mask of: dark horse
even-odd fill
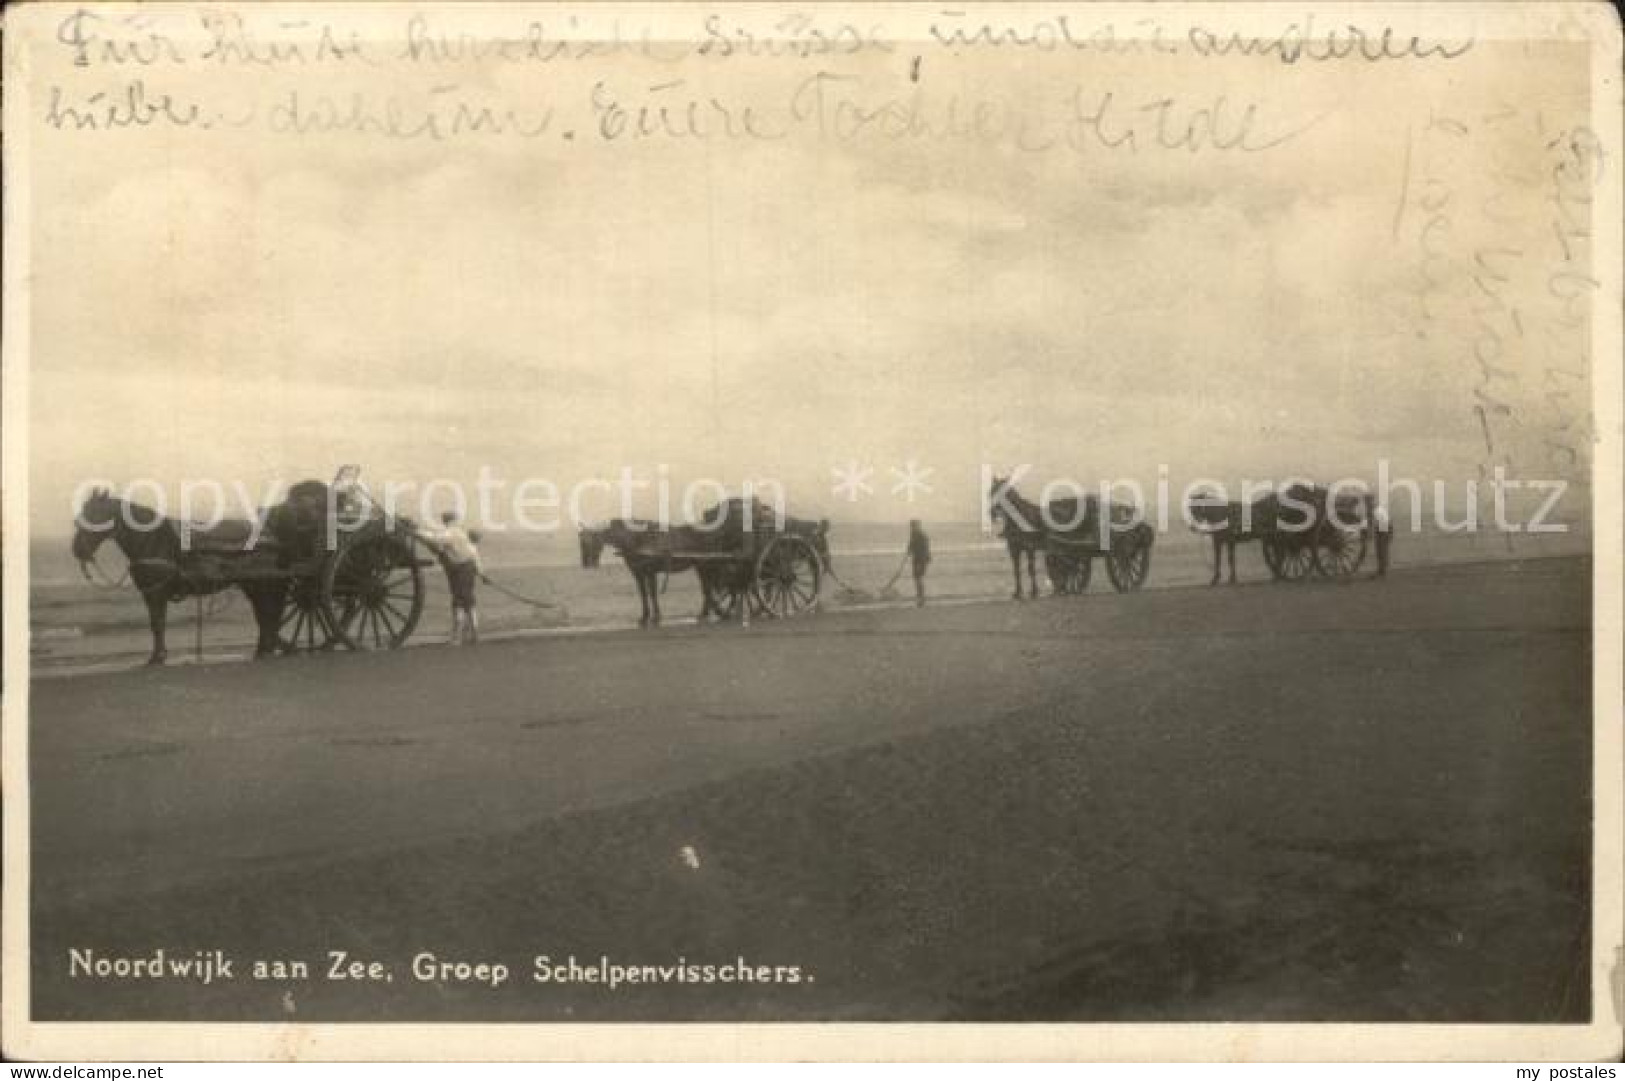
[[[1148,555],[1153,538],[1149,527],[1128,506],[1112,503],[1105,504],[1106,521],[1102,521],[1102,501],[1094,495],[1055,499],[1043,507],[1023,497],[1014,487],[1013,478],[993,477],[988,494],[989,517],[998,521],[1011,559],[1015,588],[1013,599],[1023,600],[1020,561],[1026,556],[1030,597],[1039,597],[1034,556],[1043,551],[1054,594],[1083,592],[1087,587],[1091,557],[1122,551],[1126,557],[1143,556],[1139,561],[1111,562],[1107,567],[1117,589],[1138,588],[1149,568]],[[1112,535],[1122,534],[1120,550],[1107,543],[1107,528]]]
[[[1229,584],[1236,584],[1236,548],[1240,543],[1265,542],[1266,563],[1272,559],[1270,544],[1288,543],[1291,551],[1311,543],[1325,522],[1340,525],[1364,522],[1360,512],[1365,500],[1343,496],[1329,502],[1330,492],[1316,485],[1293,484],[1278,492],[1268,492],[1248,505],[1236,501],[1226,502],[1211,492],[1199,491],[1189,498],[1188,511],[1193,530],[1211,536],[1214,566],[1210,586],[1219,585],[1224,562],[1228,560]]]
[[[98,547],[110,537],[128,561],[130,579],[141,593],[146,604],[153,641],[149,665],[162,665],[167,657],[165,638],[167,605],[187,598],[215,594],[236,586],[250,599],[258,629],[255,658],[272,656],[279,648],[279,629],[289,583],[283,577],[236,579],[222,569],[249,549],[255,528],[248,522],[227,522],[203,532],[189,528],[184,533],[180,525],[148,508],[117,499],[105,491],[96,491],[87,499],[78,516],[71,550],[87,578]]]
[[[637,584],[642,611],[639,626],[659,625],[662,619],[659,602],[662,576],[694,570],[699,578],[704,602],[698,618],[703,622],[713,616],[723,620],[742,611],[741,605],[748,602],[753,567],[743,558],[693,558],[694,553],[730,556],[743,549],[743,534],[747,528],[799,536],[810,544],[826,570],[831,568],[827,521],[813,522],[787,517],[779,519],[763,504],[753,504],[748,514],[742,500],[730,499],[704,513],[701,524],[661,528],[655,523],[634,519],[615,519],[599,529],[581,528],[578,539],[583,568],[597,567],[604,547],[612,548],[621,556]]]
[[[659,602],[661,576],[694,570],[700,577],[704,602],[699,618],[702,622],[714,613],[720,620],[728,613],[718,602],[721,568],[673,554],[679,551],[699,551],[714,543],[708,534],[690,525],[661,530],[655,523],[634,519],[614,519],[601,528],[580,530],[582,566],[588,568],[597,567],[604,547],[612,548],[624,561],[636,584],[642,609],[639,626],[658,626],[662,618]]]
[[[1012,479],[993,477],[989,493],[990,518],[999,522],[1011,561],[1015,588],[1012,599],[1023,600],[1020,560],[1025,555],[1032,599],[1038,597],[1035,564],[1035,556],[1046,549],[1046,537],[1042,526],[1043,520],[1041,508],[1022,497],[1013,486]],[[1015,509],[1015,516],[1007,512],[1006,504]]]
[[[1213,571],[1210,586],[1219,585],[1226,556],[1228,560],[1229,584],[1236,584],[1236,549],[1239,544],[1260,541],[1275,530],[1277,496],[1268,494],[1253,502],[1250,508],[1237,501],[1226,502],[1209,492],[1199,492],[1192,495],[1187,504],[1193,531],[1207,534],[1211,538],[1213,557]]]

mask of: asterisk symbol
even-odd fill
[[[831,473],[836,482],[832,487],[833,494],[855,503],[861,496],[873,493],[873,486],[868,482],[874,471],[870,468],[849,460],[845,465],[832,468]]]
[[[926,481],[934,473],[933,469],[920,466],[916,459],[910,458],[901,469],[893,465],[889,471],[898,479],[891,489],[894,495],[902,494],[908,502],[913,503],[918,495],[931,494],[932,488]]]

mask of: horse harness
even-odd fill
[[[161,594],[169,590],[179,582],[184,585],[193,584],[181,561],[160,557],[140,557],[130,560],[121,576],[115,581],[100,564],[94,554],[89,559],[81,561],[81,569],[87,580],[99,589],[110,590],[121,588],[131,579],[131,569],[141,566],[170,568],[171,572],[167,577],[145,586],[136,583],[136,587],[142,595],[148,597]],[[189,595],[184,591],[176,591],[166,598],[171,603],[179,603]],[[90,567],[95,567],[102,580],[98,581],[90,572]]]

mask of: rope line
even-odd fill
[[[828,561],[823,561],[823,570],[841,587],[851,594],[866,594],[870,591],[851,585],[839,576]],[[909,560],[909,552],[905,549],[896,571],[881,589],[874,596],[883,597],[890,591],[901,576]]]
[[[534,607],[554,609],[563,607],[552,602],[538,600],[527,597],[503,586],[489,577],[482,574],[481,579],[486,585],[511,598]]]

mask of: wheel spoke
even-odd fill
[[[391,610],[385,605],[380,605],[375,610],[376,618],[381,621],[387,633],[389,640],[393,642],[398,632],[397,624],[390,617]]]

